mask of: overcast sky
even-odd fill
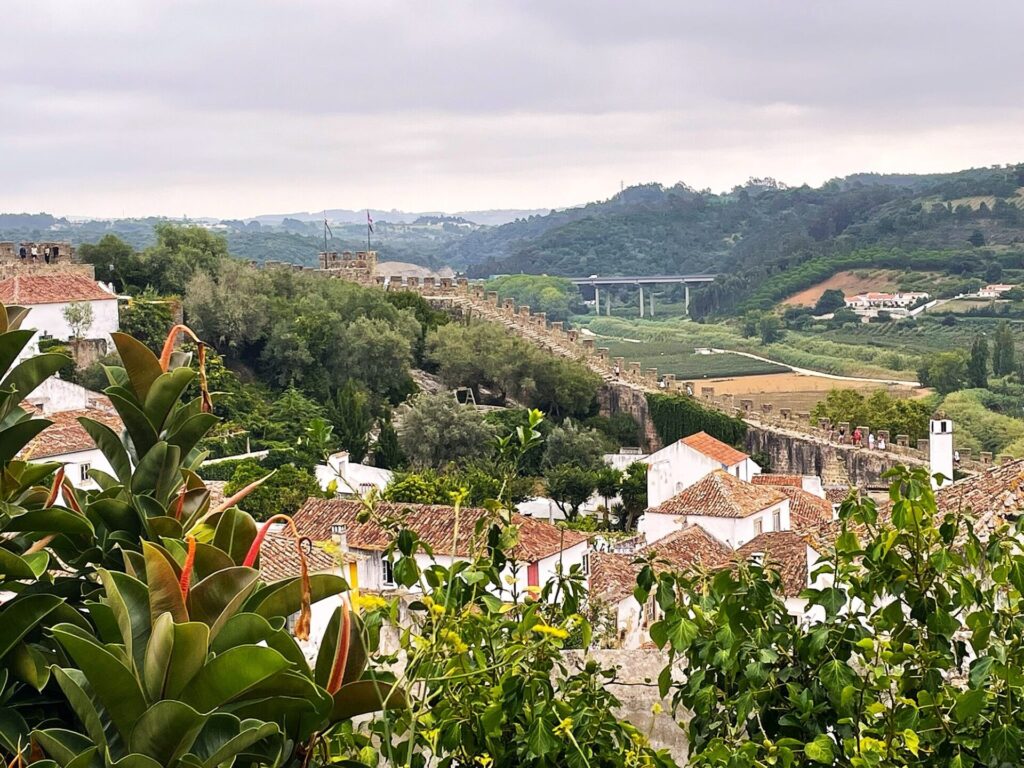
[[[1020,74],[1024,2],[777,0],[586,0],[488,1],[224,0],[34,0],[3,5],[0,92],[5,113],[0,125],[0,210],[102,216],[139,215],[240,216],[331,207],[431,210],[561,206],[609,197],[621,184],[653,181],[725,190],[753,175],[814,184],[855,171],[936,171],[1024,160],[1024,77]]]

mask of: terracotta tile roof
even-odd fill
[[[636,584],[636,578],[641,565],[635,564],[635,555],[593,552],[589,556],[590,568],[588,580],[589,586],[589,596],[593,599],[612,604],[618,603],[631,595]]]
[[[751,482],[756,485],[783,486],[793,487],[802,489],[803,485],[803,478],[799,475],[773,474],[769,473],[761,473],[753,476]]]
[[[736,557],[740,560],[750,560],[757,552],[763,557],[762,561],[767,568],[777,570],[781,575],[784,595],[788,597],[798,596],[808,585],[808,570],[807,541],[800,535],[791,531],[762,533],[736,551]]]
[[[20,275],[0,281],[0,299],[3,303],[23,306],[80,301],[103,300],[116,300],[116,296],[102,288],[95,280],[79,274],[47,274],[45,275]]]
[[[702,431],[681,439],[680,442],[697,451],[727,466],[732,466],[747,459],[749,456]]]
[[[980,536],[998,527],[1002,522],[1019,518],[1024,511],[1024,459],[1016,459],[942,487],[936,492],[936,500],[940,513],[953,512],[960,510],[969,511],[975,522],[975,530]]]
[[[267,535],[260,550],[259,566],[261,578],[265,581],[274,581],[300,575],[300,563],[294,540],[290,537],[271,533]],[[309,573],[335,572],[339,568],[336,558],[315,543],[307,554],[307,564]]]
[[[388,534],[376,521],[357,522],[356,517],[363,508],[361,502],[341,499],[322,499],[310,498],[293,517],[301,533],[316,540],[328,540],[331,536],[331,526],[337,522],[346,525],[349,548],[382,551],[391,543]],[[440,555],[453,555],[455,510],[448,506],[393,503],[380,503],[377,508],[378,514],[404,518],[404,524],[416,533]],[[519,541],[513,552],[518,559],[533,562],[555,554],[562,550],[587,541],[587,537],[577,532],[558,528],[552,524],[513,514],[513,521],[519,528]],[[479,543],[474,538],[474,527],[477,521],[491,513],[484,509],[462,508],[460,517],[458,542],[454,547],[455,556],[464,557],[476,550]]]
[[[768,508],[788,498],[779,489],[767,486],[757,486],[739,479],[723,470],[716,470],[651,510],[651,512],[675,515],[696,515],[718,517],[743,518]]]
[[[785,486],[777,489],[790,497],[790,526],[797,531],[833,520],[833,508],[832,503],[825,499],[798,488]]]
[[[654,570],[673,569],[683,570],[692,566],[712,568],[729,563],[734,551],[698,525],[689,525],[644,547],[634,555],[591,552],[589,582],[590,594],[603,602],[616,603],[632,595],[640,565],[636,560],[654,554]]]
[[[682,568],[692,565],[713,566],[727,560],[733,550],[706,531],[702,526],[691,524],[641,548],[641,554],[655,553],[657,559],[667,561],[673,568]]]
[[[86,417],[105,424],[119,434],[123,429],[123,425],[119,417],[111,410],[96,408],[88,408],[51,413],[42,417],[53,422],[27,445],[20,455],[24,459],[42,459],[75,452],[93,450],[96,446],[92,439],[78,421],[79,417]]]
[[[840,504],[848,497],[851,491],[851,488],[846,486],[834,486],[825,488],[826,500],[833,504]]]

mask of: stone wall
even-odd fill
[[[619,413],[625,413],[631,416],[642,428],[644,442],[640,447],[649,453],[656,451],[663,447],[654,424],[649,415],[649,408],[645,392],[627,384],[611,381],[604,384],[598,392],[598,400],[600,408],[600,414],[607,417]]]

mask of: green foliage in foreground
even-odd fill
[[[672,395],[652,393],[646,395],[652,421],[663,444],[667,445],[689,435],[703,431],[728,444],[738,445],[742,443],[746,435],[746,426],[742,420],[703,407],[694,398],[683,395]]]
[[[649,565],[639,574],[638,600],[653,595],[663,616],[650,630],[655,643],[669,651],[670,663],[659,679],[660,690],[693,715],[687,724],[691,765],[726,767],[821,765],[861,768],[876,766],[938,766],[945,768],[1019,765],[1024,758],[1024,711],[1019,706],[1024,658],[1022,603],[1024,596],[1024,525],[1002,526],[980,542],[966,510],[938,510],[926,471],[899,469],[892,476],[890,516],[866,496],[843,503],[835,547],[814,570],[815,586],[802,593],[818,616],[809,623],[792,616],[779,596],[779,574],[753,563],[713,573],[655,573]],[[676,664],[686,669],[684,680],[673,679],[671,671]]]

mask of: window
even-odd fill
[[[757,536],[763,533],[763,518],[757,518],[754,522],[754,535]]]
[[[585,553],[582,557],[582,570],[585,575],[590,575],[590,570],[589,553]]]
[[[773,512],[773,530],[778,531],[782,530],[781,517],[781,510],[776,508]]]
[[[83,463],[79,465],[80,469],[80,481],[85,482],[89,480],[89,472],[91,469],[91,463]]]
[[[387,557],[381,557],[382,577],[382,584],[388,586],[395,586],[393,565]]]

